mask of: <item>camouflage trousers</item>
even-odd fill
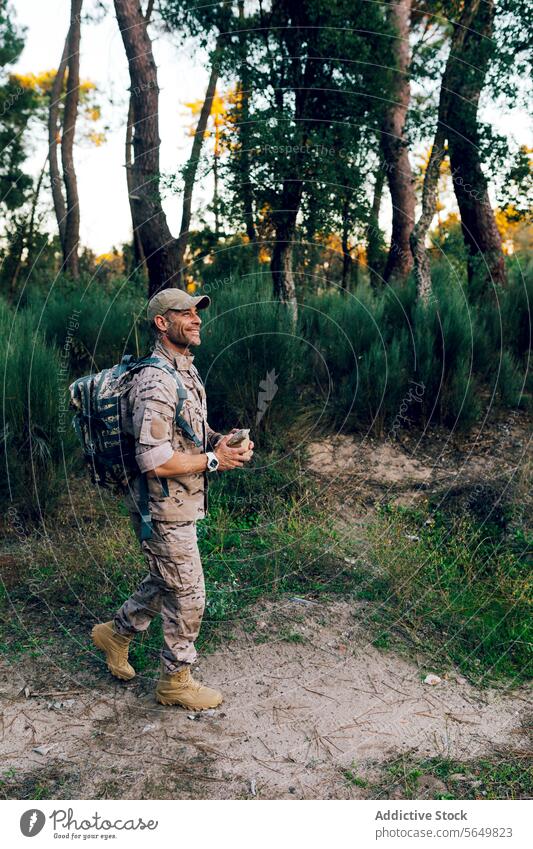
[[[197,543],[195,522],[174,522],[153,520],[153,534],[151,539],[143,541],[141,545],[148,561],[149,573],[115,615],[114,624],[119,633],[126,635],[145,631],[155,616],[161,613],[164,643],[161,655],[165,671],[172,674],[185,665],[193,663],[197,656],[194,641],[199,633],[205,606],[205,589],[203,571]],[[138,514],[129,514],[138,538],[140,539],[140,524]]]

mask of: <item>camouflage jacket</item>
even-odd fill
[[[191,454],[200,454],[215,447],[221,435],[211,429],[207,421],[207,410],[205,389],[193,361],[194,356],[171,352],[159,341],[151,354],[165,359],[177,370],[188,395],[183,404],[181,414],[202,443],[198,446],[185,436],[175,422],[177,399],[176,383],[172,376],[160,369],[148,366],[133,376],[130,385],[122,398],[122,415],[125,430],[135,437],[137,463],[141,472],[150,471],[167,462],[177,450]],[[194,521],[203,517],[207,510],[207,472],[199,472],[163,479],[153,477],[148,479],[150,513],[154,519],[166,521]],[[133,512],[138,512],[139,494],[139,478],[135,478],[125,503]]]

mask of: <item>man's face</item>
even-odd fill
[[[164,316],[167,326],[165,331],[169,341],[180,347],[196,346],[201,344],[200,332],[201,320],[196,307],[192,307],[186,310],[168,310]]]

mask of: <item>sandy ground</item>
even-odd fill
[[[35,783],[40,777],[51,780],[56,798],[352,798],[366,796],[366,789],[348,783],[342,771],[348,768],[374,781],[383,763],[398,755],[437,756],[470,760],[502,749],[524,751],[529,746],[525,732],[532,703],[528,689],[478,689],[460,675],[432,668],[415,656],[409,659],[372,647],[366,622],[370,602],[314,602],[298,599],[255,605],[234,628],[231,641],[201,660],[198,677],[223,689],[226,701],[216,711],[195,715],[178,708],[161,707],[153,701],[154,681],[141,675],[128,684],[114,683],[98,654],[88,657],[87,669],[73,678],[68,675],[68,644],[63,661],[25,659],[19,666],[0,668],[0,691],[4,707],[0,727],[0,753],[4,770]],[[315,474],[317,488],[340,484],[338,527],[351,539],[364,543],[364,525],[372,504],[385,498],[411,504],[433,492],[450,493],[458,483],[475,485],[475,480],[513,479],[517,468],[527,466],[528,428],[514,420],[501,424],[482,440],[461,445],[456,441],[433,442],[430,450],[414,444],[375,443],[344,437],[320,441],[310,446],[310,474]],[[442,676],[435,685],[423,682],[429,672]],[[428,776],[428,794],[447,790],[437,786]]]
[[[0,680],[5,705],[0,750],[3,764],[19,772],[44,775],[48,769],[67,778],[61,797],[192,798],[350,798],[364,795],[364,791],[347,783],[341,771],[354,765],[358,776],[373,776],[377,765],[401,753],[471,759],[494,751],[497,747],[526,748],[528,743],[522,728],[530,706],[527,689],[480,691],[455,673],[433,685],[423,682],[427,674],[438,671],[369,646],[363,624],[364,612],[347,603],[305,604],[297,600],[255,607],[252,612],[266,641],[258,644],[257,637],[238,627],[231,642],[202,660],[198,676],[223,688],[225,704],[209,714],[189,714],[182,709],[158,706],[153,700],[154,681],[141,677],[126,685],[112,682],[95,655],[95,680],[69,681],[50,671],[45,680],[57,680],[58,690],[33,692],[23,669],[5,669]],[[295,621],[290,632],[299,634],[303,642],[288,642],[275,636],[281,625]]]

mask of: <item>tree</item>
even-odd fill
[[[429,257],[425,245],[426,237],[436,211],[438,182],[442,164],[446,153],[446,140],[449,130],[449,113],[452,97],[457,94],[458,78],[463,71],[462,58],[465,42],[479,7],[480,0],[465,3],[460,18],[454,26],[448,57],[441,82],[437,118],[437,124],[428,162],[425,171],[422,194],[422,210],[410,238],[410,244],[414,260],[418,294],[422,300],[428,300],[431,289],[431,278]]]
[[[378,97],[384,88],[377,70],[384,57],[384,23],[379,8],[343,0],[334,4],[319,0],[274,0],[267,11],[263,6],[247,20],[247,71],[249,86],[247,148],[250,152],[245,185],[251,184],[259,219],[266,219],[274,234],[270,263],[275,298],[287,305],[294,319],[297,313],[297,296],[292,254],[300,232],[329,231],[334,222],[340,224],[343,203],[352,202],[352,187],[356,173],[354,154],[360,125],[377,123]],[[238,189],[242,173],[242,161],[230,156],[228,167],[233,169],[236,207],[243,210],[243,195]],[[378,34],[372,39],[361,33],[360,21],[364,10],[365,28]],[[240,145],[238,119],[235,144]],[[348,228],[343,242],[348,245]]]
[[[54,79],[50,97],[48,126],[49,148],[49,163],[52,194],[63,256],[62,268],[74,279],[79,278],[79,260],[78,256],[80,217],[78,188],[73,153],[78,112],[80,79],[79,74],[82,0],[71,0],[70,23],[59,66]],[[65,76],[68,71],[63,114],[62,133],[59,123],[59,111]],[[62,176],[59,168],[57,150],[59,139],[61,152]],[[63,192],[63,183],[65,188],[65,196]]]
[[[392,204],[392,232],[390,248],[384,272],[384,279],[388,281],[396,278],[405,279],[412,267],[412,258],[409,240],[414,223],[415,209],[415,199],[414,184],[405,134],[406,117],[410,102],[410,53],[409,44],[411,5],[411,0],[389,0],[387,7],[387,17],[393,34],[390,47],[395,67],[395,72],[392,77],[392,91],[390,99],[383,104],[383,117],[381,131],[381,145],[387,168],[387,175]]]
[[[79,100],[79,85],[80,45],[82,0],[71,0],[71,14],[67,63],[68,76],[64,111],[61,149],[63,176],[66,192],[66,215],[63,250],[64,257],[63,268],[75,279],[79,277],[79,268],[78,257],[80,218],[79,199],[73,153]]]
[[[22,169],[27,155],[24,132],[35,108],[35,99],[33,93],[24,89],[13,75],[8,72],[9,66],[15,62],[22,51],[24,44],[23,32],[14,23],[12,7],[4,0],[0,0],[0,147],[2,154],[0,161],[0,208],[4,213],[15,210],[22,205],[27,196],[33,181]]]
[[[160,144],[159,129],[159,91],[156,67],[147,23],[138,0],[114,0],[115,11],[128,62],[131,86],[130,91],[133,107],[133,142],[134,156],[130,172],[130,197],[134,229],[139,233],[148,268],[150,296],[161,289],[179,285],[180,272],[177,241],[171,234],[161,203],[159,153]]]
[[[447,111],[449,152],[454,189],[459,207],[463,234],[468,253],[468,274],[470,282],[479,270],[481,261],[482,275],[486,282],[505,284],[506,276],[501,240],[488,194],[487,182],[481,166],[478,116],[479,100],[494,47],[492,39],[494,15],[494,0],[466,0],[465,7],[473,10],[472,25],[465,33],[460,60],[454,61],[452,75],[452,90]]]
[[[178,251],[180,275],[183,275],[185,255],[190,241],[190,229],[192,214],[192,201],[195,182],[204,140],[210,115],[214,113],[215,133],[215,143],[213,160],[214,188],[213,209],[215,217],[215,237],[219,238],[220,228],[219,172],[220,136],[217,112],[223,102],[216,95],[216,88],[223,62],[223,54],[228,43],[232,29],[231,0],[225,0],[218,4],[205,4],[198,0],[191,3],[186,0],[164,0],[160,5],[161,15],[167,29],[181,39],[187,35],[198,40],[203,49],[212,46],[212,38],[216,42],[210,53],[210,73],[205,96],[200,108],[190,156],[183,170],[183,199],[181,225],[178,240]]]
[[[184,169],[183,182],[183,199],[181,225],[178,240],[178,247],[179,267],[183,271],[185,254],[189,241],[190,228],[192,209],[192,199],[197,170],[208,121],[210,115],[212,111],[219,71],[219,65],[221,49],[218,41],[211,61],[211,71],[204,100],[201,105],[198,121],[195,129],[190,157]],[[218,150],[214,151],[214,161],[217,162]],[[214,228],[218,237],[218,222]],[[215,197],[218,188],[215,178]],[[217,206],[215,201],[215,213],[217,217]],[[215,139],[215,146],[219,141]]]
[[[132,174],[133,148],[134,111],[132,93],[130,92],[126,129],[125,146],[125,163],[129,205],[132,218],[133,238],[133,245],[135,264],[135,268],[144,267],[145,263],[145,257],[139,232],[134,223],[133,202],[132,195],[133,191]],[[149,0],[144,17],[147,24],[149,24],[151,19],[154,5],[154,0]]]

